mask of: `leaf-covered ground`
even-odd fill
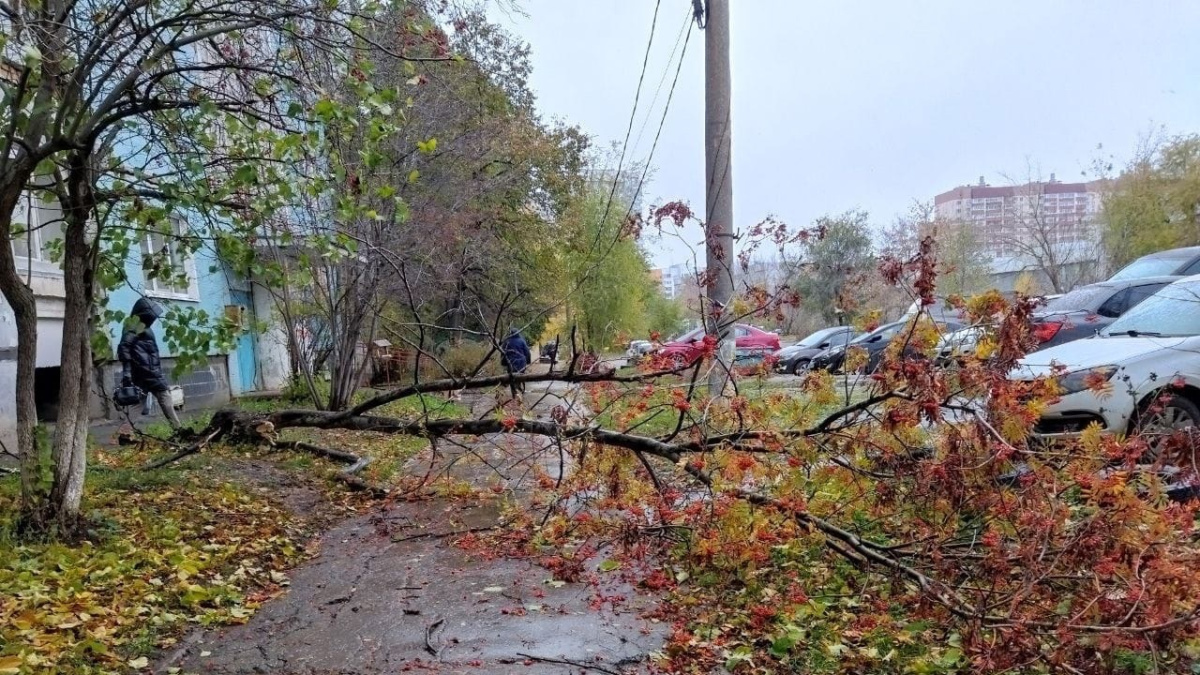
[[[216,448],[168,468],[147,472],[137,468],[166,450],[153,442],[127,448],[93,448],[85,508],[91,526],[87,538],[79,543],[17,541],[11,530],[18,492],[16,476],[0,481],[0,673],[125,673],[144,669],[157,651],[171,648],[189,628],[244,623],[262,603],[278,595],[288,583],[287,570],[307,558],[310,538],[333,518],[367,504],[322,477],[341,468],[311,455]],[[426,444],[422,439],[312,430],[293,437],[372,457],[372,463],[360,476],[373,484],[390,485],[400,465]],[[413,398],[390,404],[388,414],[405,415],[430,410],[433,416],[463,414],[463,407],[443,399]],[[142,430],[153,436],[166,436],[166,427],[155,421]],[[261,408],[282,407],[282,401],[252,403]],[[192,423],[200,427],[207,421],[202,415]]]
[[[78,672],[83,673],[128,672],[145,666],[154,650],[171,646],[188,627],[244,622],[260,604],[277,595],[288,581],[284,571],[304,558],[308,525],[277,501],[219,474],[184,469],[154,474],[98,473],[88,506],[94,523],[88,540],[76,545],[60,543],[16,543],[8,533],[10,523],[4,522],[5,539],[0,544],[0,673]],[[14,483],[8,480],[0,493],[0,514],[14,512]]]

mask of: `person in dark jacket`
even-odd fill
[[[172,402],[169,385],[163,373],[157,341],[151,327],[162,314],[161,307],[146,298],[140,298],[135,302],[131,314],[139,323],[125,331],[119,345],[117,354],[122,366],[122,386],[135,386],[156,399],[171,427],[177,430],[181,427]],[[149,408],[149,399],[143,412]]]
[[[510,376],[524,372],[527,367],[531,362],[532,358],[529,346],[518,330],[512,329],[507,338],[501,343],[501,358],[502,364]],[[524,384],[513,384],[514,396],[517,390],[524,392]]]

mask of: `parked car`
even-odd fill
[[[733,329],[738,360],[763,356],[779,350],[781,345],[777,334],[744,324],[734,324]],[[702,327],[690,332],[675,340],[663,344],[657,353],[680,364],[691,364],[701,357],[704,351],[703,342],[706,330]]]
[[[1195,246],[1162,251],[1146,255],[1131,262],[1112,276],[1108,281],[1118,281],[1141,278],[1167,276],[1188,276],[1200,274],[1200,246]]]
[[[966,323],[965,311],[949,305],[947,298],[938,296],[932,305],[924,307],[925,314],[935,321],[962,325]],[[906,321],[917,315],[922,308],[919,301],[914,301],[901,317],[900,321]]]
[[[1057,378],[1061,396],[1046,408],[1034,432],[1044,439],[1074,437],[1094,422],[1105,432],[1123,434],[1138,429],[1145,431],[1169,431],[1200,426],[1200,275],[1174,281],[1111,323],[1096,338],[1068,343],[1026,356],[1012,376],[1023,380],[1048,375]],[[1098,378],[1111,384],[1111,391],[1093,391]],[[1165,394],[1165,405],[1148,414],[1151,404]]]
[[[846,326],[839,326],[822,329],[811,334],[792,345],[784,347],[772,355],[776,358],[775,369],[778,373],[794,374],[807,368],[811,359],[822,352],[833,347],[843,347],[858,334],[853,328]]]
[[[653,351],[655,347],[654,343],[648,340],[635,340],[630,342],[626,351],[626,357],[631,364],[636,363],[645,356]]]
[[[1076,340],[1093,336],[1120,316],[1180,277],[1169,276],[1141,278],[1102,282],[1077,288],[1049,302],[1034,316],[1033,331],[1040,344],[1039,349],[1045,349]]]
[[[935,360],[938,365],[943,367],[958,363],[960,358],[974,353],[979,340],[985,335],[985,329],[981,326],[969,326],[950,333],[941,338],[936,347],[936,355]]]
[[[869,373],[875,371],[881,362],[885,351],[892,341],[908,334],[904,329],[909,325],[907,319],[882,326],[873,331],[855,338],[843,347],[834,347],[812,358],[810,368],[816,370],[825,370],[836,373],[843,370],[847,352],[851,348],[858,347],[866,350],[869,359],[863,370]],[[961,323],[938,320],[936,325],[944,332],[953,332],[963,327]]]

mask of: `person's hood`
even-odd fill
[[[149,327],[158,319],[162,317],[163,311],[160,306],[147,298],[138,298],[134,305],[131,314],[140,320],[144,326]]]
[[[1120,365],[1150,354],[1178,347],[1189,338],[1127,337],[1109,337],[1078,340],[1066,343],[1027,355],[1018,362],[1014,375],[1022,380],[1051,375],[1058,369],[1066,369],[1059,372],[1071,372],[1109,365]]]

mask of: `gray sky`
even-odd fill
[[[736,224],[744,229],[772,213],[797,228],[824,214],[866,208],[878,227],[890,221],[911,203],[984,176],[995,185],[1026,176],[1031,162],[1045,178],[1053,171],[1060,180],[1075,180],[1100,155],[1127,158],[1141,138],[1162,125],[1171,133],[1200,131],[1200,43],[1195,37],[1200,21],[1200,3],[1193,0],[1010,0],[1006,2],[801,0],[732,0],[733,144]],[[527,17],[495,13],[495,18],[533,46],[533,84],[543,115],[577,124],[602,143],[624,139],[654,9],[655,0],[518,0]],[[703,32],[694,30],[654,162],[656,172],[645,192],[647,203],[683,198],[697,208],[703,207]],[[634,134],[649,120],[633,155],[639,161],[648,154],[674,71],[668,72],[652,111],[650,107],[691,0],[663,0]],[[677,240],[648,244],[659,266],[682,261],[691,256]]]

